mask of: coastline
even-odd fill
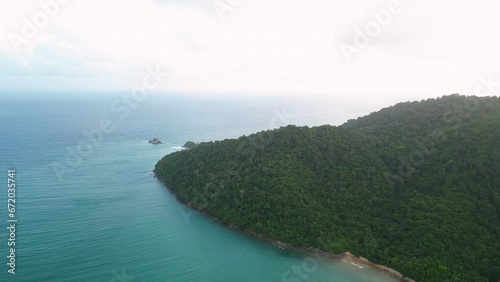
[[[304,253],[309,255],[341,260],[352,264],[375,269],[385,273],[401,282],[415,282],[415,280],[406,277],[398,271],[389,267],[371,262],[367,259],[361,256],[358,257],[352,254],[348,251],[338,254],[331,253],[318,249],[310,247],[295,247],[289,244],[273,239],[261,234],[258,234],[250,230],[243,230],[229,223],[223,221],[211,214],[194,206],[180,198],[177,194],[171,187],[166,180],[159,176],[157,174],[155,170],[153,170],[153,175],[164,184],[169,191],[171,191],[179,202],[192,208],[198,211],[202,214],[209,217],[223,225],[234,230],[241,232],[244,234],[269,242],[282,249],[291,250]]]

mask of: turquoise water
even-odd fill
[[[298,101],[240,99],[217,99],[150,96],[134,108],[129,107],[130,114],[124,118],[123,112],[113,111],[112,104],[120,95],[110,93],[105,95],[90,95],[86,97],[35,99],[6,99],[0,105],[0,182],[6,187],[0,188],[0,281],[218,281],[394,281],[371,269],[357,267],[340,261],[328,261],[281,249],[270,244],[229,229],[206,217],[178,203],[168,189],[153,176],[152,171],[157,161],[166,154],[176,151],[185,141],[192,140],[197,142],[230,138],[289,123],[315,125],[326,123],[339,124],[362,113],[336,109],[323,103]],[[9,274],[6,255],[9,255],[7,221],[7,171],[10,167],[16,169],[16,275]],[[115,129],[102,135],[102,140],[89,147],[82,159],[66,159],[79,143],[87,139],[81,131],[97,129],[102,120],[111,120]],[[145,141],[154,137],[166,140],[164,145],[151,145]],[[67,171],[54,170],[54,164],[66,166]]]

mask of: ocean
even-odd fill
[[[395,281],[384,274],[368,268],[362,268],[345,262],[314,257],[280,248],[272,244],[227,228],[215,221],[179,203],[174,196],[152,173],[155,163],[165,155],[176,151],[188,140],[199,142],[232,138],[289,124],[314,126],[324,124],[340,125],[348,119],[369,113],[369,109],[351,108],[324,102],[320,99],[251,98],[208,98],[201,95],[151,95],[136,103],[123,101],[122,93],[38,93],[4,94],[0,102],[0,182],[3,186],[0,191],[0,281],[94,281],[117,282],[142,281],[236,281],[240,282],[271,281],[365,281],[370,282]],[[15,205],[8,207],[8,172],[15,169]],[[9,273],[10,265],[11,247],[15,248],[15,274]],[[146,142],[155,137],[164,140],[165,144],[153,145]],[[15,224],[15,246],[9,246],[12,237],[11,224]],[[8,208],[16,207],[12,217]]]

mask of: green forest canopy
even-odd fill
[[[401,103],[337,127],[326,125],[312,128],[291,126],[241,137],[237,139],[203,143],[192,149],[167,155],[156,166],[155,171],[182,200],[240,229],[254,232],[295,246],[312,247],[335,253],[349,251],[377,263],[389,266],[418,281],[500,281],[500,98],[451,95],[425,101]]]

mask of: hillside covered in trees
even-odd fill
[[[203,143],[192,149],[167,155],[156,166],[155,171],[182,200],[240,229],[254,232],[295,246],[312,247],[333,253],[350,252],[400,271],[406,276],[419,281],[500,281],[500,97],[469,97],[452,95],[426,101],[401,103],[337,127],[328,125],[310,128],[291,126],[241,137],[237,139]]]

